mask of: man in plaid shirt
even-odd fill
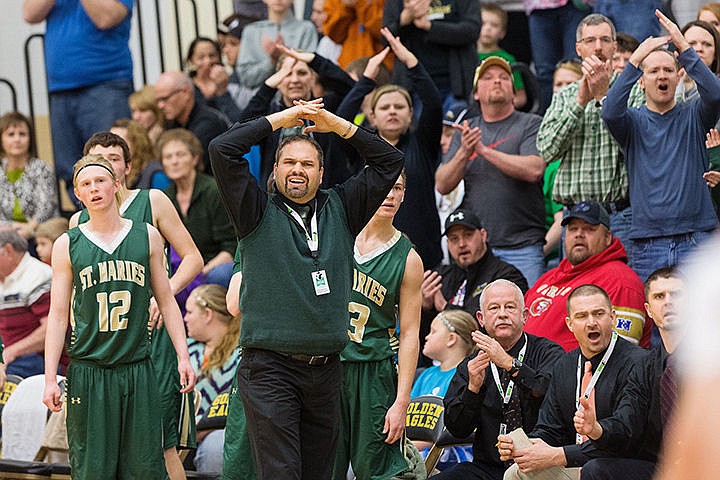
[[[600,118],[600,101],[619,75],[611,68],[611,60],[616,48],[616,33],[612,22],[605,16],[598,14],[589,14],[579,24],[576,37],[576,50],[582,59],[583,78],[558,91],[544,117],[537,136],[537,148],[546,163],[561,159],[554,186],[553,199],[567,208],[584,201],[595,201],[601,203],[610,215],[610,231],[626,245],[632,216],[629,201],[627,171],[619,148]],[[644,103],[643,91],[636,85],[633,89],[628,100],[629,107],[638,106]]]

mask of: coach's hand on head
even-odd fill
[[[265,117],[270,123],[273,129],[276,130],[279,128],[293,128],[301,126],[304,124],[303,120],[308,118],[323,107],[322,99],[318,99],[307,102],[295,102],[295,106],[271,114]]]

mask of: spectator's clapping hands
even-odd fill
[[[390,50],[390,47],[384,47],[380,52],[369,58],[368,63],[362,75],[375,81],[380,70],[380,65],[382,64]]]
[[[467,120],[465,120],[460,124],[454,126],[455,129],[461,131],[461,143],[458,150],[462,156],[466,161],[470,161],[481,143],[481,131],[479,127],[470,128]]]
[[[265,80],[265,85],[271,88],[277,88],[284,78],[288,76],[291,72],[297,61],[294,57],[288,56],[283,60],[280,68],[276,72],[270,76]]]
[[[581,82],[581,88],[584,88],[583,93],[587,92],[588,97],[587,102],[591,98],[599,100],[606,94],[609,87],[610,80],[613,70],[611,63],[611,59],[602,60],[596,56],[593,55],[584,59],[581,67],[583,74],[583,78]]]
[[[409,68],[413,68],[417,65],[418,61],[415,55],[402,44],[399,37],[394,36],[388,28],[383,27],[380,32],[386,40],[393,51],[397,59],[403,63]]]
[[[706,148],[709,149],[714,148],[720,146],[720,134],[717,129],[713,128],[706,134]],[[714,188],[716,186],[720,183],[720,172],[713,170],[711,170],[703,174],[703,178],[706,180],[707,184],[710,188]]]
[[[261,42],[263,50],[266,52],[270,59],[271,63],[275,64],[278,60],[282,52],[280,48],[282,46],[284,46],[284,41],[281,34],[279,32],[276,39],[272,39],[266,36],[262,36]]]
[[[283,44],[279,44],[278,48],[282,54],[292,57],[299,61],[309,64],[315,58],[315,54],[312,52],[299,51],[293,48],[288,47]]]
[[[229,76],[225,68],[220,64],[214,64],[210,70],[209,77],[212,81],[215,87],[215,91],[214,91],[212,96],[217,96],[222,95],[228,91]]]
[[[491,337],[479,331],[472,332],[472,340],[479,348],[487,354],[491,362],[493,362],[496,366],[505,370],[509,370],[512,366],[513,357],[509,355],[497,341]]]
[[[487,353],[483,351],[479,351],[475,357],[469,361],[467,365],[468,369],[468,390],[478,394],[484,381],[486,370],[490,363],[490,358]]]
[[[670,38],[677,48],[680,53],[691,47],[677,25],[664,15],[660,10],[656,9],[655,14],[659,21],[661,26],[667,30]]]
[[[430,270],[426,270],[424,273],[423,280],[421,286],[423,300],[422,301],[422,308],[427,310],[434,309],[439,312],[443,311],[447,303],[441,292],[442,284],[441,285],[442,277],[437,272]]]

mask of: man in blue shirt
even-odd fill
[[[644,281],[655,269],[675,264],[718,225],[710,195],[703,176],[708,166],[708,157],[704,143],[706,132],[714,126],[720,116],[720,80],[706,67],[681,33],[677,26],[661,13],[656,11],[661,24],[671,35],[646,39],[632,55],[624,70],[603,101],[602,118],[625,154],[633,209],[633,216],[628,249],[630,265]],[[674,95],[679,76],[678,61],[698,86],[699,97],[688,102],[676,104]],[[647,106],[627,108],[627,99],[633,85],[638,79],[645,92]],[[671,39],[679,52],[677,58],[670,52],[662,48]]]
[[[130,34],[133,0],[23,0],[23,18],[30,24],[46,21],[45,46],[46,69],[50,99],[50,117],[55,165],[58,178],[64,180],[70,198],[75,201],[72,178],[73,165],[82,155],[84,143],[97,131],[109,130],[116,119],[130,116],[127,98],[133,91],[132,59],[128,43]]]

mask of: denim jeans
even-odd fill
[[[643,282],[656,270],[663,267],[676,265],[681,262],[702,242],[710,236],[712,232],[695,232],[678,235],[631,240],[628,250],[630,267],[635,271]]]
[[[205,277],[205,284],[217,284],[222,286],[227,289],[232,275],[234,264],[233,262],[227,262],[218,265],[208,272]]]
[[[628,34],[641,41],[650,36],[658,36],[660,32],[660,27],[659,22],[654,13],[655,9],[659,9],[663,7],[663,0],[596,0],[593,12],[602,14],[610,18],[615,26],[617,32],[623,32]]]
[[[128,97],[133,91],[132,80],[115,80],[92,86],[50,93],[50,117],[55,168],[58,179],[64,180],[71,200],[77,204],[73,191],[72,178],[73,164],[81,158],[84,144],[94,133],[109,130],[116,119],[130,117]]]
[[[552,87],[555,65],[562,60],[577,57],[576,50],[576,27],[585,16],[587,12],[582,12],[575,7],[571,1],[564,6],[558,8],[543,10],[535,10],[528,16],[528,23],[532,49],[532,53],[540,94],[541,107],[543,112],[549,106],[552,96]]]
[[[508,249],[492,248],[493,254],[502,260],[516,267],[521,272],[528,282],[528,287],[532,287],[537,280],[545,271],[545,266],[543,252],[543,246],[540,244],[514,249]]]
[[[23,378],[27,378],[36,375],[44,374],[44,357],[40,354],[36,353],[32,353],[18,357],[7,365],[6,370],[6,374],[18,375]]]
[[[214,430],[207,434],[202,441],[198,444],[194,460],[195,467],[198,472],[222,473],[223,461],[223,452],[225,436],[225,429]]]

